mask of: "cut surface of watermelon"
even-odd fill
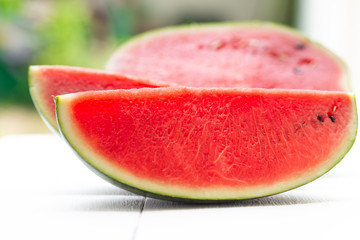
[[[183,86],[202,87],[223,87],[297,89],[306,89],[340,91],[350,89],[343,63],[324,47],[312,42],[298,32],[286,27],[268,23],[254,22],[254,23],[200,24],[167,28],[148,32],[138,36],[123,45],[116,51],[107,64],[107,70],[131,76],[176,83]]]
[[[120,90],[76,93],[56,97],[59,127],[62,133],[70,144],[90,167],[111,181],[133,191],[180,199],[207,200],[218,200],[241,199],[259,197],[281,192],[304,184],[317,178],[333,167],[349,150],[355,138],[357,126],[357,118],[354,97],[351,93],[331,91],[244,89],[170,88],[146,88],[131,90]]]
[[[168,86],[168,84],[157,83],[149,81],[137,79],[134,79],[117,74],[111,74],[107,72],[98,70],[77,67],[61,66],[31,66],[29,70],[29,79],[30,91],[34,104],[45,121],[52,129],[57,130],[57,127],[55,111],[55,105],[53,97],[58,95],[77,92],[93,90],[125,89],[134,88],[150,87]]]

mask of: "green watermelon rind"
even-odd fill
[[[277,194],[297,188],[315,180],[329,171],[339,163],[353,146],[356,136],[358,123],[355,96],[352,96],[354,106],[353,125],[349,129],[347,136],[336,152],[341,153],[337,155],[333,155],[333,159],[330,164],[326,165],[326,167],[318,168],[322,171],[313,172],[310,176],[306,176],[303,178],[300,178],[294,183],[286,187],[274,189],[273,191],[262,192],[261,194],[234,194],[234,197],[225,197],[220,194],[217,196],[205,197],[200,197],[189,194],[178,194],[174,193],[170,194],[169,193],[154,189],[146,189],[146,187],[136,186],[131,181],[124,179],[109,172],[114,170],[101,166],[94,161],[90,158],[97,158],[96,154],[88,153],[90,148],[85,146],[81,150],[82,143],[74,141],[75,138],[70,135],[76,135],[76,129],[72,128],[68,131],[66,126],[62,122],[61,114],[59,104],[62,100],[62,96],[58,96],[55,98],[56,106],[56,112],[58,116],[58,123],[62,136],[80,158],[87,167],[99,176],[114,185],[139,195],[151,197],[159,199],[175,201],[179,201],[199,203],[225,202],[227,201],[251,199]],[[274,90],[261,90],[259,91],[270,92]],[[304,179],[300,182],[299,179]]]
[[[170,34],[175,35],[176,33],[189,32],[190,30],[197,31],[213,29],[234,28],[238,29],[241,28],[260,28],[258,27],[267,28],[273,30],[277,30],[298,38],[303,41],[311,44],[318,49],[329,56],[336,61],[343,70],[342,73],[343,75],[340,81],[341,88],[345,91],[352,92],[352,84],[349,75],[348,67],[342,59],[321,44],[313,41],[305,35],[299,31],[295,29],[288,26],[277,23],[270,22],[256,21],[247,21],[243,22],[234,22],[196,23],[173,26],[165,27],[144,32],[133,37],[118,47],[105,65],[105,69],[111,72],[115,72],[116,66],[116,62],[115,60],[118,54],[142,42],[155,37],[159,37]]]

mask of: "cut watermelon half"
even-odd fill
[[[350,91],[351,89],[344,63],[327,49],[318,44],[313,42],[295,30],[283,26],[270,23],[252,22],[248,23],[197,24],[186,26],[180,26],[151,31],[140,35],[121,46],[113,55],[107,64],[106,70],[120,73],[132,77],[138,77],[166,82],[176,83],[183,86],[201,87],[250,88],[308,89],[334,91]]]
[[[272,24],[251,23],[247,24],[213,24],[171,28],[143,34],[121,47],[109,61],[107,69],[134,78],[141,78],[185,86],[181,87],[147,88],[74,93],[56,97],[57,115],[60,129],[65,138],[89,167],[109,181],[131,191],[154,197],[198,201],[213,201],[261,197],[285,191],[302,185],[319,177],[338,163],[352,146],[357,132],[357,116],[354,96],[351,92],[346,69],[341,61],[326,49],[312,42],[294,30]]]
[[[29,69],[29,79],[30,93],[37,110],[51,129],[58,131],[55,112],[55,105],[53,97],[58,95],[93,90],[100,90],[123,89],[149,87],[169,86],[169,84],[165,84],[158,82],[153,82],[142,79],[135,79],[127,77],[123,75],[113,74],[103,71],[78,67],[60,66],[31,66]]]

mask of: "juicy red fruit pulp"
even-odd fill
[[[83,136],[90,144],[96,152],[121,169],[125,170],[138,177],[164,183],[194,188],[198,187],[235,186],[251,186],[274,183],[291,178],[295,178],[320,165],[337,151],[337,147],[348,133],[345,131],[353,115],[353,102],[347,93],[334,92],[325,94],[309,92],[286,92],[276,91],[265,94],[260,90],[193,90],[171,89],[151,89],[119,91],[120,95],[100,94],[95,98],[80,99],[72,104],[73,122]]]
[[[310,42],[304,37],[300,37],[292,32],[277,27],[262,25],[253,28],[244,26],[237,27],[233,26],[217,27],[215,26],[206,28],[182,30],[160,33],[149,38],[145,36],[136,43],[122,46],[113,56],[108,65],[109,70],[135,77],[143,77],[161,81],[177,83],[184,86],[205,87],[227,87],[298,89],[331,90],[343,90],[342,82],[343,76],[342,66],[326,51],[317,45]]]

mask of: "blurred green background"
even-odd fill
[[[66,0],[0,0],[0,135],[15,133],[39,133],[48,131],[35,111],[28,91],[27,74],[29,65],[49,64],[80,66],[101,69],[115,48],[135,34],[154,28],[185,23],[254,20],[263,20],[277,22],[289,25],[294,25],[296,1],[290,0],[258,0],[254,1],[236,0],[200,0],[196,1],[184,0],[165,1],[161,0]]]

